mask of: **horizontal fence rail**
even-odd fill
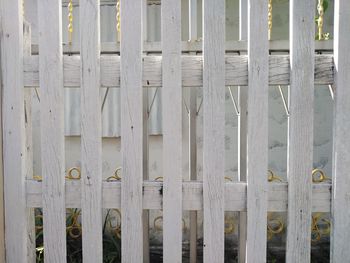
[[[225,185],[225,211],[246,211],[247,207],[246,202],[246,194],[247,184],[242,182],[232,183],[228,181]],[[203,186],[201,181],[194,182],[182,182],[182,204],[183,210],[203,210]],[[163,205],[163,182],[144,181],[143,186],[143,209],[162,209]],[[270,183],[268,186],[268,211],[287,211],[288,199],[287,194],[289,186],[285,183]],[[312,210],[316,212],[330,212],[331,196],[331,184],[321,183],[323,184],[314,184],[312,188],[313,196],[312,204],[313,206]],[[110,182],[104,181],[102,188],[102,206],[105,208],[121,208],[121,182]],[[34,180],[26,180],[26,187],[27,207],[42,207],[42,183]],[[73,208],[81,208],[81,183],[78,181],[66,181],[66,207]]]
[[[199,53],[203,51],[203,40],[194,40],[192,41],[181,41],[181,49],[183,53],[193,52],[197,52]],[[228,52],[238,53],[243,52],[241,53],[247,52],[247,41],[238,41],[232,40],[230,41],[226,41],[225,46],[225,51]],[[273,40],[269,42],[269,52],[289,52],[290,47],[288,40]],[[315,41],[315,50],[318,52],[333,52],[333,40],[328,40],[324,41]],[[120,52],[120,44],[115,42],[102,42],[101,45],[101,53],[116,53]],[[161,53],[161,42],[144,42],[143,52],[152,53]],[[80,45],[76,43],[73,43],[70,45],[63,43],[63,50],[64,54],[76,54],[80,53]],[[38,54],[38,45],[32,44],[32,54]]]
[[[230,86],[239,85],[248,86],[248,57],[244,55],[240,56],[226,56],[225,61],[225,85]],[[203,86],[203,57],[199,56],[182,56],[182,87],[199,87]],[[271,55],[269,58],[269,85],[290,85],[290,60],[288,55]],[[142,66],[143,72],[142,87],[162,87],[162,56],[144,56]],[[121,77],[120,68],[120,56],[101,56],[101,57],[101,87],[120,87],[120,81]],[[332,85],[334,82],[334,71],[333,55],[315,55],[315,84],[320,85]],[[63,56],[64,87],[80,87],[80,56]],[[24,87],[39,87],[38,56],[33,56],[24,58]]]

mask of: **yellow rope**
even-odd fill
[[[162,223],[159,223],[163,221],[163,216],[158,216],[154,219],[153,224],[153,226],[156,231],[162,231],[163,229]],[[186,223],[184,219],[182,219],[182,230],[185,231],[186,231],[187,228]]]
[[[113,176],[111,176],[106,179],[108,182],[113,181],[117,181],[121,180],[121,172],[122,168],[120,167],[116,169]]]
[[[77,180],[81,179],[81,171],[79,167],[73,167],[69,169],[67,173],[67,176],[64,178],[72,180]],[[73,174],[73,172],[76,172],[77,174],[75,177]]]
[[[116,36],[116,42],[120,41],[119,40],[119,37],[118,37],[121,31],[121,25],[120,8],[120,0],[117,0],[116,7],[116,33],[117,31]]]
[[[68,4],[68,42],[70,46],[72,43],[73,27],[73,0],[70,0]]]
[[[318,9],[318,14],[319,16],[317,20],[318,32],[318,40],[322,40],[323,38],[323,27],[324,13],[323,0],[318,0],[317,11]]]
[[[268,171],[268,182],[278,181],[279,182],[283,182],[283,179],[279,176],[276,175],[273,171],[269,170]]]
[[[69,208],[68,211],[70,211],[70,215],[69,216],[72,222],[71,223],[71,224],[66,227],[66,230],[68,234],[71,238],[76,239],[80,237],[82,233],[82,229],[81,225],[78,220],[79,217],[81,213],[81,210],[77,209],[73,209]]]
[[[331,227],[331,223],[329,219],[323,218],[324,213],[319,213],[314,213],[312,216],[312,237],[311,235],[312,242],[316,242],[321,240],[322,236],[329,236]],[[324,228],[320,227],[322,226],[322,221],[324,226],[325,225],[327,226]]]
[[[326,176],[325,172],[323,170],[316,168],[318,169],[313,169],[312,174],[312,179],[313,183],[319,183],[327,181],[331,181],[331,178]]]
[[[235,230],[235,223],[233,218],[231,217],[227,217],[229,218],[225,218],[225,225],[224,234],[229,235],[229,234],[233,234]]]
[[[269,0],[268,5],[268,40],[271,40],[272,24],[272,0]]]
[[[280,217],[272,218],[273,213],[268,213],[267,220],[267,236],[268,240],[271,240],[274,234],[275,235],[282,233],[283,229],[284,229],[284,225],[283,221]]]

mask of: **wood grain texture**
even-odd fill
[[[22,5],[20,0],[5,0],[0,2],[2,32],[1,33],[1,59],[2,81],[3,92],[2,95],[2,107],[3,117],[2,121],[3,133],[3,161],[4,183],[5,227],[6,257],[7,262],[26,262],[27,252],[27,233],[25,197],[25,143],[24,110],[23,79],[23,28]]]
[[[162,19],[161,23],[162,31],[162,85],[163,121],[163,171],[166,176],[164,177],[163,218],[163,250],[164,262],[182,262],[182,162],[182,98],[181,65],[181,1],[163,0],[161,8],[161,15]]]
[[[197,100],[198,96],[196,87],[190,90],[188,122],[189,127],[188,131],[189,137],[189,180],[197,180],[197,120],[198,116],[197,109]],[[190,245],[190,263],[197,263],[197,237],[198,239],[197,230],[198,226],[197,221],[197,211],[191,211],[189,217],[190,222],[189,226],[190,230],[190,235],[189,239]],[[188,12],[189,18],[189,41],[193,42],[198,40],[198,27],[197,23],[198,19],[197,12],[198,14],[198,5],[197,0],[188,0],[189,8]],[[197,53],[195,52],[189,54],[194,55]]]
[[[314,40],[315,32],[314,17],[315,1],[303,1],[291,0],[290,5],[290,42],[291,56],[290,63],[291,73],[290,77],[291,81],[289,92],[289,108],[290,114],[288,122],[288,148],[287,175],[289,184],[288,195],[288,215],[287,238],[286,263],[299,262],[310,262],[311,232],[312,182],[311,176],[313,161],[313,123],[314,91]]]
[[[247,152],[247,101],[248,91],[246,88],[238,86],[239,109],[240,113],[238,117],[238,161],[239,181],[246,181],[246,174]],[[238,236],[239,240],[238,249],[238,263],[245,263],[246,248],[247,230],[247,215],[244,211],[239,214],[239,229]],[[239,0],[239,41],[246,41],[248,37],[248,0]]]
[[[248,86],[248,59],[246,55],[238,56],[227,55],[225,58],[225,86],[232,86],[240,85],[244,86]],[[200,56],[182,56],[182,86],[187,87],[203,87],[203,58]],[[289,56],[285,55],[271,55],[269,58],[269,85],[290,85],[290,65]],[[101,87],[120,87],[120,57],[113,55],[103,55],[101,58]],[[161,56],[143,56],[143,70],[142,87],[162,87],[162,60]],[[326,84],[324,85],[333,84],[333,55],[317,55],[315,58],[315,84],[319,85]],[[80,56],[64,56],[64,87],[80,87]],[[39,85],[38,55],[24,58],[24,83],[26,87],[35,87]]]
[[[247,175],[247,118],[248,114],[247,107],[248,89],[246,87],[238,86],[239,108],[240,114],[238,117],[238,161],[239,181],[245,181],[246,183],[247,178],[246,173]],[[238,263],[245,263],[246,250],[247,230],[247,216],[246,212],[240,212],[239,215],[239,238]]]
[[[103,258],[102,253],[102,174],[102,139],[101,134],[102,124],[101,120],[100,83],[100,0],[80,0],[80,26],[81,60],[81,138],[82,195],[81,197],[82,203],[82,238],[83,258],[84,262],[102,262]]]
[[[220,0],[216,1],[204,0],[203,5],[203,35],[204,39],[203,44],[203,206],[203,215],[204,219],[203,224],[203,259],[205,263],[224,262],[224,180],[225,158],[224,138],[225,124],[225,110],[224,106],[225,102],[225,0]]]
[[[350,162],[350,140],[349,136],[350,124],[350,92],[349,88],[350,78],[350,30],[349,26],[350,22],[350,2],[343,0],[335,0],[335,19],[334,23],[335,27],[334,44],[335,80],[335,105],[333,137],[333,180],[332,207],[333,228],[331,242],[331,262],[335,263],[348,261],[350,257],[350,251],[348,245],[350,241],[350,233],[349,229],[350,223],[350,201],[349,196],[350,182],[350,178],[348,174],[348,166]]]
[[[62,16],[62,5],[61,0],[40,0],[38,4],[39,37],[40,55],[39,59],[40,83],[40,95],[41,99],[40,106],[41,130],[41,158],[43,182],[43,221],[44,243],[44,254],[46,262],[66,262],[66,240],[65,195],[65,181],[64,130],[64,114],[63,112],[64,106],[63,73],[62,44],[62,28],[61,24]]]
[[[32,99],[33,89],[24,89],[24,111],[25,133],[25,159],[26,179],[33,179],[33,142],[32,119]],[[32,263],[36,262],[36,256],[35,219],[34,208],[27,208],[27,228],[28,232],[27,245],[27,262]],[[31,33],[30,24],[24,22],[23,29],[23,40],[24,56],[30,56],[31,52]]]
[[[1,124],[0,133],[0,260],[1,262],[5,262],[5,219],[4,198],[4,182],[3,149],[3,124],[2,126],[3,120],[3,87],[4,86],[0,85],[0,126]],[[1,58],[1,52],[2,40],[0,37],[0,83],[2,83],[2,76],[1,65],[2,67]],[[0,22],[1,20],[1,12],[0,14]],[[1,25],[0,27],[0,31],[2,31]]]
[[[242,182],[235,183],[225,183],[224,196],[225,194],[225,211],[246,211],[247,207],[246,202],[246,190],[247,184]],[[183,210],[190,211],[198,211],[203,210],[203,183],[197,182],[183,182],[182,195],[183,195],[182,204]],[[288,187],[286,183],[270,183],[268,186],[268,211],[283,212],[287,211],[288,196],[287,195]],[[162,182],[146,181],[143,184],[144,193],[143,194],[143,209],[152,209],[159,210],[163,208]],[[331,184],[314,184],[312,190],[313,194],[312,205],[312,211],[317,212],[330,212],[331,194]],[[102,200],[103,208],[121,208],[121,182],[103,182],[103,196]],[[31,180],[27,180],[26,185],[27,207],[42,207],[42,183]],[[81,183],[77,181],[66,181],[66,207],[71,208],[81,208]]]
[[[267,183],[266,176],[262,176],[262,171],[267,171],[268,167],[268,86],[269,68],[268,51],[267,12],[268,3],[267,0],[248,0],[248,96],[247,109],[248,113],[247,120],[247,170],[246,174],[247,178],[247,232],[246,255],[246,262],[266,262],[267,212]]]
[[[122,152],[122,174],[123,172],[121,199],[122,199],[122,262],[126,263],[133,262],[143,262],[143,244],[142,210],[143,150],[143,123],[142,104],[143,100],[142,87],[142,13],[143,0],[137,0],[133,1],[125,0],[121,0],[121,51],[120,64],[121,72],[121,120]]]
[[[226,52],[234,53],[241,52],[247,52],[247,42],[245,37],[245,40],[227,40],[225,44],[225,48]],[[289,52],[289,40],[273,40],[269,42],[269,50],[272,52]],[[182,41],[182,52],[201,52],[204,50],[202,48],[203,44],[202,40],[193,41],[189,41],[185,40],[187,41]],[[116,53],[120,52],[120,47],[118,42],[116,45],[115,41],[113,42],[101,42],[101,52],[107,54]],[[145,39],[143,52],[161,53],[161,42],[153,41],[147,42]],[[333,49],[333,40],[324,40],[322,41],[315,41],[315,50],[320,51],[331,52]],[[63,44],[63,48],[64,54],[79,54],[80,50],[79,44],[73,42],[71,46],[67,44]],[[38,46],[33,44],[32,49],[32,54],[38,54]],[[247,16],[247,13],[244,15]]]
[[[149,108],[148,101],[148,91],[146,88],[143,92],[143,180],[148,180],[149,176],[148,172],[149,170],[148,163],[149,165],[149,126],[148,121],[149,117],[148,106]],[[149,232],[149,228],[150,224],[149,219],[149,211],[144,209],[143,214],[143,263],[150,263]],[[143,24],[143,41],[147,41],[148,39],[147,26],[148,28],[148,14],[147,10],[148,4],[148,0],[143,0],[142,14]]]

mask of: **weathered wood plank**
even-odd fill
[[[4,198],[4,185],[3,152],[3,124],[2,126],[3,120],[3,88],[1,84],[0,89],[0,122],[1,126],[0,131],[0,140],[1,138],[0,145],[0,260],[1,262],[5,262],[5,219]],[[2,41],[0,38],[0,83],[2,83],[2,72],[1,68],[2,64],[1,59],[1,51]],[[0,22],[1,20],[1,13],[0,15]],[[0,30],[2,30],[1,26],[0,25]]]
[[[246,181],[246,174],[247,152],[247,101],[248,91],[245,87],[238,86],[239,109],[240,113],[238,117],[238,169],[239,181]],[[239,223],[238,236],[239,240],[238,249],[238,263],[245,263],[246,250],[247,228],[247,215],[244,211],[239,214]],[[239,0],[239,40],[247,40],[248,24],[248,1],[244,0]]]
[[[197,87],[190,90],[188,121],[188,126],[189,145],[188,143],[189,151],[189,180],[197,180],[197,120],[198,116],[197,109]],[[197,211],[191,211],[189,216],[190,224],[189,226],[190,230],[190,235],[189,239],[190,245],[190,263],[196,263],[197,261]],[[188,0],[189,8],[188,12],[189,18],[189,41],[193,42],[198,40],[198,28],[197,21],[198,5],[197,0]],[[196,55],[196,52],[190,52],[190,55]]]
[[[225,46],[225,50],[232,53],[243,52],[247,52],[247,41],[235,40],[227,40]],[[289,40],[274,40],[269,42],[269,50],[272,52],[289,52]],[[195,41],[182,41],[182,52],[202,52],[202,46],[203,44],[201,40]],[[331,52],[333,49],[333,40],[326,40],[322,41],[315,41],[315,50],[320,51]],[[120,52],[120,46],[114,42],[102,42],[101,45],[101,51],[104,53],[116,53]],[[161,53],[161,42],[155,42],[144,42],[144,47],[143,52]],[[63,44],[63,49],[65,54],[77,54],[80,52],[79,45],[73,42],[72,45]],[[32,54],[38,54],[38,46],[33,44],[32,49]],[[247,10],[246,8],[244,16],[247,16]]]
[[[40,94],[41,98],[40,107],[41,129],[41,158],[43,182],[43,220],[44,242],[44,254],[46,262],[66,262],[66,229],[65,206],[65,176],[64,135],[64,114],[63,112],[64,106],[63,73],[62,44],[62,5],[61,0],[40,0],[38,4],[39,38],[40,54],[39,60],[40,84]]]
[[[247,233],[246,256],[246,262],[266,262],[266,241],[267,233],[266,229],[267,221],[267,189],[268,189],[266,176],[261,176],[261,171],[267,171],[268,167],[268,82],[269,72],[267,12],[268,3],[267,0],[248,0],[248,96],[247,109],[248,113],[247,120],[247,170],[246,174],[247,178]]]
[[[238,183],[227,183],[225,185],[225,211],[246,211],[246,183],[236,182]],[[183,197],[182,204],[184,210],[192,210],[194,211],[203,210],[203,191],[202,182],[183,182],[183,187],[182,191]],[[287,211],[287,183],[270,183],[268,186],[268,211],[284,212]],[[163,182],[145,181],[143,184],[144,189],[143,198],[143,209],[162,209],[163,199],[162,190]],[[317,212],[330,212],[331,192],[331,184],[313,184],[313,202],[312,211]],[[103,182],[103,208],[121,208],[121,182]],[[81,183],[78,181],[66,181],[66,208],[81,208]],[[27,207],[42,207],[42,183],[28,179],[26,183],[27,201]]]
[[[142,0],[128,1],[130,0],[121,0],[121,55],[120,59],[121,73],[121,118],[122,156],[122,163],[123,173],[121,197],[122,201],[122,262],[143,262],[143,244],[142,209],[142,181],[143,163],[142,159],[143,155],[143,127],[142,104],[143,100],[142,87],[142,8],[143,4]]]
[[[81,199],[82,201],[82,242],[83,258],[84,262],[102,262],[102,224],[102,147],[101,124],[100,79],[100,0],[91,1],[85,0],[80,0],[80,32],[81,54],[81,133],[82,191]]]
[[[289,93],[289,99],[290,103],[289,108],[290,114],[288,122],[288,148],[287,175],[289,184],[288,195],[288,217],[287,238],[286,263],[299,262],[310,262],[311,235],[312,187],[312,179],[310,175],[312,173],[313,153],[313,124],[314,90],[314,45],[315,27],[314,23],[315,1],[302,1],[292,0],[290,3],[290,44],[291,54],[290,63],[291,73],[290,77],[291,81]]]
[[[33,143],[32,120],[32,89],[24,89],[24,110],[25,132],[25,159],[26,179],[33,179]],[[27,247],[27,263],[36,263],[36,256],[35,219],[34,208],[27,208],[27,228],[28,232]],[[23,34],[24,32],[23,40],[24,56],[30,56],[31,52],[31,32],[30,25],[25,22],[23,28]]]
[[[225,65],[226,69],[225,74],[225,86],[231,86],[239,85],[248,86],[248,60],[247,56],[226,56],[225,61]],[[182,56],[182,86],[187,87],[203,87],[203,58],[199,56]],[[285,55],[271,55],[269,58],[269,85],[290,85],[290,66],[289,56]],[[105,55],[101,57],[101,87],[120,87],[120,56]],[[162,60],[160,56],[143,56],[143,74],[142,87],[162,87],[162,82],[161,68]],[[315,55],[315,84],[333,84],[333,55]],[[64,87],[80,87],[80,56],[64,56]],[[24,83],[26,87],[34,87],[39,86],[38,56],[33,56],[24,58]]]
[[[0,2],[2,32],[1,33],[1,59],[2,81],[2,109],[3,117],[2,121],[3,131],[2,136],[3,152],[4,192],[5,218],[5,224],[6,260],[9,262],[26,262],[27,252],[27,233],[25,197],[25,151],[24,147],[25,143],[24,110],[23,79],[23,27],[22,4],[20,0],[15,1],[11,0],[5,0]]]
[[[204,262],[224,262],[224,180],[225,158],[224,138],[225,126],[225,109],[224,105],[225,101],[225,0],[220,0],[216,1],[204,0],[203,5],[203,35],[204,39],[203,44],[203,203],[204,207],[203,212],[203,216],[205,219],[203,223],[203,235],[204,241],[203,256]]]
[[[162,19],[161,23],[162,31],[162,72],[163,76],[162,78],[163,88],[162,92],[163,114],[163,170],[165,175],[164,179],[163,214],[163,250],[164,262],[182,262],[182,109],[181,63],[181,1],[163,0],[161,8],[161,15]]]
[[[149,117],[148,108],[148,91],[146,88],[143,92],[143,180],[149,180],[149,164],[149,128],[148,121]],[[150,224],[149,219],[149,210],[144,210],[143,213],[143,263],[149,263],[150,261],[149,235],[149,228]],[[147,10],[148,4],[148,0],[143,0],[142,14],[143,24],[143,41],[148,41],[148,34],[147,29],[148,25],[147,20],[148,22],[148,14]]]
[[[335,80],[335,105],[333,141],[333,181],[332,208],[333,228],[331,242],[331,262],[345,262],[349,260],[350,256],[349,244],[350,240],[350,233],[349,229],[350,221],[350,201],[349,196],[350,182],[350,178],[348,174],[348,166],[350,162],[350,140],[349,136],[350,124],[350,92],[349,88],[350,78],[350,30],[349,26],[350,22],[350,2],[345,0],[335,0],[334,44]]]

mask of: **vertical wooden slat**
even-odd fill
[[[39,0],[38,5],[39,37],[39,65],[40,93],[41,99],[40,104],[41,130],[42,172],[43,182],[43,212],[44,254],[46,262],[66,262],[66,241],[65,196],[65,176],[64,135],[64,96],[63,83],[62,60],[62,5],[61,0]]]
[[[149,146],[148,121],[149,117],[148,108],[148,89],[143,89],[143,180],[148,180],[149,178],[148,170],[149,156]],[[143,210],[143,263],[148,263],[150,262],[149,239],[149,210]]]
[[[100,84],[100,0],[80,0],[80,25],[81,67],[81,150],[82,172],[82,236],[83,258],[83,262],[102,262],[102,156],[101,119]]]
[[[304,1],[292,0],[290,3],[290,67],[291,71],[290,76],[290,114],[288,124],[289,128],[288,133],[288,162],[287,166],[288,186],[288,212],[287,243],[286,260],[288,263],[297,262],[310,262],[311,232],[311,198],[312,182],[311,178],[313,157],[313,122],[314,90],[314,46],[315,26],[314,21],[315,5],[315,1]]]
[[[238,89],[239,105],[239,109],[240,113],[238,117],[238,177],[239,181],[246,181],[247,179],[246,175],[247,153],[247,103],[248,91],[247,87],[240,87],[239,85]],[[247,215],[246,211],[241,211],[243,212],[239,212],[239,228],[238,263],[245,263],[246,248],[247,232]],[[240,0],[239,5],[239,40],[247,41],[248,21],[248,4],[247,0]]]
[[[350,181],[348,169],[350,161],[350,140],[349,136],[350,124],[350,91],[349,87],[350,79],[350,10],[350,2],[347,0],[335,0],[334,43],[335,82],[335,106],[333,144],[333,188],[332,209],[333,227],[331,243],[331,261],[335,263],[342,262],[348,262],[350,257],[350,248],[349,250],[350,234],[349,228],[350,224],[350,201],[349,197]]]
[[[25,121],[25,152],[26,150],[25,160],[26,179],[33,179],[33,143],[32,120],[32,89],[24,89],[24,111]],[[27,208],[27,228],[28,232],[27,247],[27,261],[30,263],[36,262],[36,256],[35,219],[34,208]],[[31,35],[30,24],[24,21],[23,32],[24,30],[23,42],[24,52],[24,56],[31,56]]]
[[[163,88],[162,92],[163,110],[163,162],[164,184],[164,194],[163,201],[164,205],[163,212],[163,240],[164,262],[181,262],[182,256],[182,158],[182,109],[181,54],[181,1],[163,0],[161,9],[162,43],[162,78]]]
[[[189,180],[197,180],[197,88],[190,88],[189,112],[189,116],[188,120],[189,126]],[[190,263],[197,263],[197,211],[190,211]],[[198,33],[197,16],[197,0],[189,0],[189,41],[196,41],[198,36],[197,31]],[[196,51],[191,54],[196,56]]]
[[[203,92],[204,99],[203,104],[203,193],[204,215],[203,229],[204,233],[204,262],[224,262],[224,175],[225,155],[224,150],[225,110],[224,105],[225,93],[225,0],[214,1],[210,0],[204,0],[203,17]]]
[[[248,99],[247,106],[248,110],[247,123],[247,225],[246,262],[266,262],[266,240],[267,234],[266,230],[267,218],[267,180],[266,175],[268,159],[268,76],[269,69],[268,66],[268,51],[267,0],[248,0]]]
[[[4,207],[4,182],[3,149],[3,87],[4,86],[0,85],[0,262],[5,262],[5,236]],[[2,39],[0,41],[0,83],[4,83],[2,81],[2,65],[1,61]],[[2,32],[2,28],[0,23],[0,32]],[[0,15],[0,21],[2,21],[1,18],[1,12]]]
[[[149,118],[148,105],[148,89],[143,89],[143,180],[149,180],[149,170],[148,166],[149,162],[149,135],[148,133],[149,129],[148,122]],[[149,237],[149,210],[144,210],[143,213],[143,263],[150,263]],[[147,23],[148,19],[147,17],[148,13],[147,11],[148,5],[148,0],[143,0],[142,21],[143,19],[143,41],[148,41],[147,35],[148,27]]]
[[[121,198],[122,204],[122,262],[128,263],[133,262],[143,262],[143,246],[142,207],[143,149],[143,127],[142,104],[143,100],[142,87],[142,12],[143,0],[137,0],[131,1],[127,0],[122,0],[121,3],[121,103],[121,113],[122,163],[123,173]]]
[[[144,88],[146,89],[143,89],[143,180],[148,180],[149,178],[148,170],[149,156],[149,146],[148,121],[149,117],[148,108],[148,89]],[[143,210],[143,263],[148,263],[150,262],[149,239],[149,210]]]
[[[3,98],[2,112],[3,110],[3,143],[4,177],[5,223],[6,257],[7,262],[26,262],[27,252],[27,244],[26,240],[27,234],[26,214],[25,191],[25,155],[24,106],[23,83],[23,27],[22,4],[21,0],[4,0],[0,2],[1,8],[1,22],[2,26],[1,39],[1,66],[2,72]]]

